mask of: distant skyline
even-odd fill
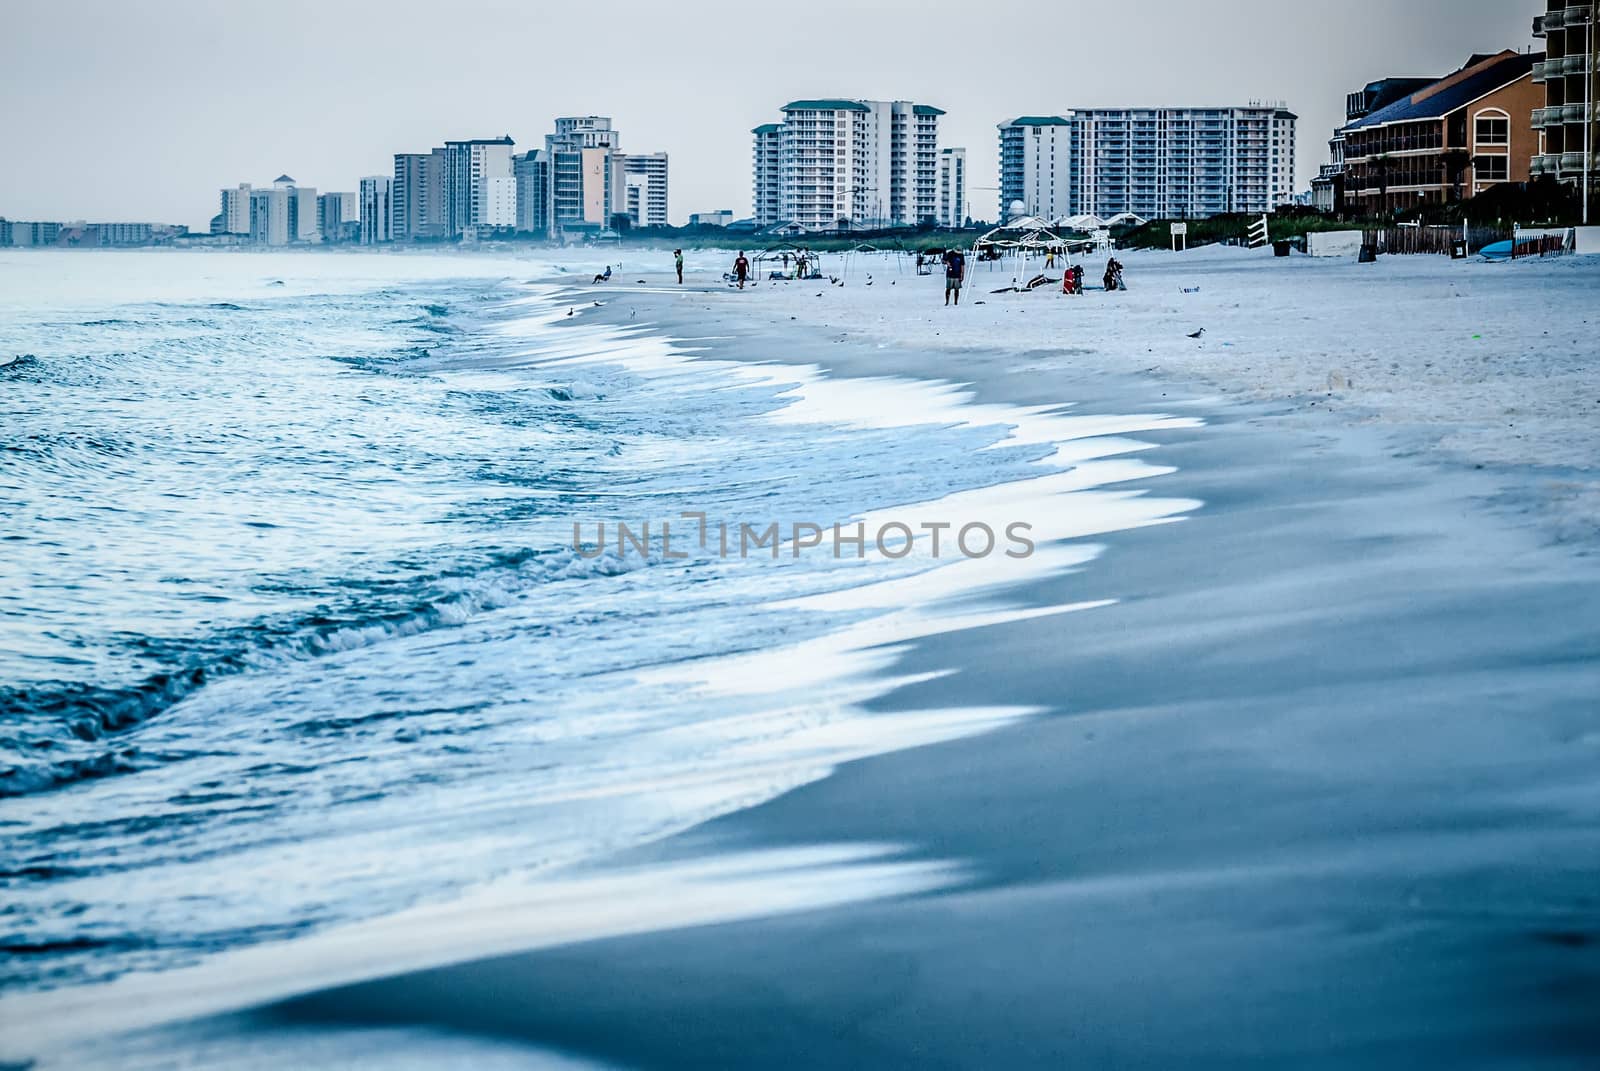
[[[1326,138],[1343,119],[1344,95],[1379,77],[1445,74],[1476,52],[1534,48],[1531,26],[1542,0],[1352,0],[1289,17],[1275,0],[1149,0],[1092,17],[1092,5],[926,0],[810,0],[804,5],[626,0],[550,7],[503,0],[459,0],[445,7],[408,0],[325,2],[274,0],[268,20],[258,8],[180,0],[144,5],[108,0],[7,0],[0,23],[8,42],[0,77],[0,136],[8,165],[0,169],[0,217],[24,219],[170,222],[202,229],[217,209],[218,189],[242,182],[265,184],[283,172],[323,191],[354,191],[363,175],[391,173],[393,152],[424,151],[446,139],[512,135],[520,150],[541,147],[556,115],[609,114],[627,152],[667,151],[671,156],[671,221],[723,208],[750,214],[751,127],[770,121],[789,99],[824,96],[914,100],[944,107],[940,144],[968,149],[970,210],[981,219],[996,215],[996,124],[1018,116],[1100,106],[1201,106],[1279,99],[1300,116],[1296,188],[1304,190],[1326,156]]]

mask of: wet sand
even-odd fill
[[[1537,518],[1491,509],[1509,478],[1407,451],[1381,428],[1289,417],[1270,403],[1218,399],[1190,382],[1104,373],[1089,352],[1052,371],[1015,375],[1019,354],[1001,349],[939,352],[834,339],[774,322],[755,295],[712,289],[693,297],[613,291],[600,315],[651,323],[724,357],[820,362],[840,375],[901,374],[972,382],[980,401],[1078,403],[1085,412],[1165,411],[1205,416],[1205,429],[1143,436],[1160,444],[1147,459],[1179,467],[1158,490],[1206,502],[1182,525],[1111,534],[1098,561],[1027,592],[1039,606],[1112,596],[1116,606],[923,639],[901,656],[896,674],[958,666],[957,673],[903,688],[876,705],[882,711],[975,704],[1040,705],[1050,713],[989,734],[848,764],[826,779],[614,861],[634,867],[745,849],[859,842],[903,845],[907,857],[962,861],[971,880],[944,891],[747,921],[639,934],[487,959],[326,990],[261,1009],[240,1022],[247,1030],[406,1023],[554,1047],[620,1066],[1589,1067],[1600,1057],[1600,575],[1588,545],[1555,544]]]

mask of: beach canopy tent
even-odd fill
[[[888,237],[873,241],[862,240],[843,252],[842,277],[851,277],[853,267],[881,262],[885,268],[891,267],[898,273],[904,273],[906,259],[914,255],[915,251],[908,247],[904,241],[898,238]]]
[[[1098,230],[1106,230],[1123,225],[1140,226],[1148,221],[1132,212],[1120,212],[1106,219],[1090,213],[1059,217],[1051,222],[1056,229],[1087,233],[1091,233]]]
[[[1062,216],[1052,222],[1056,228],[1087,233],[1110,226],[1108,221],[1091,213],[1084,213],[1073,216]]]
[[[770,278],[774,271],[782,271],[786,278],[791,269],[798,265],[799,260],[803,255],[807,263],[808,277],[815,277],[821,274],[819,253],[813,250],[807,250],[797,245],[785,243],[771,246],[755,255],[752,266],[754,277],[758,279]]]
[[[1093,239],[1067,239],[1062,237],[1043,220],[1036,216],[1027,216],[1012,220],[985,233],[974,242],[973,251],[977,259],[997,259],[1004,256],[1015,255],[1023,257],[1080,253],[1094,249]]]

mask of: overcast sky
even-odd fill
[[[941,145],[967,147],[974,215],[996,215],[996,124],[1012,117],[1092,106],[1231,105],[1254,99],[1284,100],[1299,116],[1299,188],[1316,172],[1347,93],[1380,76],[1444,74],[1474,52],[1532,48],[1531,19],[1544,0],[1140,0],[1103,5],[1073,0],[593,0],[560,4],[524,0],[0,0],[0,215],[15,219],[157,221],[203,226],[217,210],[218,187],[290,175],[321,190],[353,190],[360,175],[391,173],[393,152],[425,150],[443,139],[511,135],[522,149],[540,147],[555,115],[610,114],[627,150],[671,153],[671,217],[724,207],[746,216],[750,202],[750,127],[778,118],[777,108],[794,97],[829,96],[914,100],[942,106]]]

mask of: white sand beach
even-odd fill
[[[1511,490],[1537,504],[1561,534],[1593,534],[1600,517],[1596,472],[1600,451],[1600,259],[1566,257],[1493,264],[1431,256],[1393,256],[1365,266],[1349,258],[1274,258],[1268,250],[1210,247],[1181,253],[1122,252],[1129,290],[1110,295],[1098,289],[1105,256],[1085,259],[1087,293],[1069,298],[1054,285],[1023,293],[990,293],[1041,272],[1060,280],[1041,260],[970,263],[960,312],[941,307],[942,267],[919,279],[908,256],[822,254],[823,270],[845,284],[757,283],[743,312],[781,328],[785,322],[814,329],[829,343],[914,348],[928,353],[927,374],[985,380],[985,387],[1013,393],[1018,382],[1073,382],[1105,373],[1143,373],[1159,381],[1267,404],[1271,414],[1334,414],[1336,424],[1375,424],[1408,448],[1465,464],[1514,468]],[[715,324],[726,312],[722,303],[703,307]],[[857,375],[871,367],[852,354],[847,368]]]
[[[54,1029],[38,1067],[155,1067],[179,1052],[246,1067],[300,1059],[386,1067],[406,1048],[485,1066],[715,1067],[1588,1067],[1600,1052],[1600,940],[1594,896],[1600,820],[1593,769],[1600,750],[1599,388],[1592,301],[1600,260],[1571,258],[1502,265],[1391,256],[1372,266],[1224,250],[1126,256],[1126,293],[995,293],[1015,272],[974,264],[959,309],[941,306],[942,281],[889,258],[823,259],[844,284],[767,282],[738,293],[705,253],[682,289],[634,253],[610,285],[572,288],[566,361],[589,325],[666,337],[706,361],[804,366],[806,381],[860,402],[862,426],[897,427],[896,398],[944,398],[935,413],[1133,414],[1142,463],[1116,486],[1133,500],[1185,503],[1158,522],[1059,530],[1053,568],[951,594],[970,617],[858,638],[859,733],[931,712],[988,714],[980,732],[928,733],[897,748],[837,749],[793,789],[493,898],[466,901],[221,962],[180,990],[113,984],[119,1029],[183,1005],[201,1019],[64,1047]],[[797,644],[755,653],[808,689],[821,646]],[[87,993],[26,1002],[31,1014],[94,1017]],[[1091,438],[1063,471],[1097,464]],[[660,372],[692,376],[694,359]]]

